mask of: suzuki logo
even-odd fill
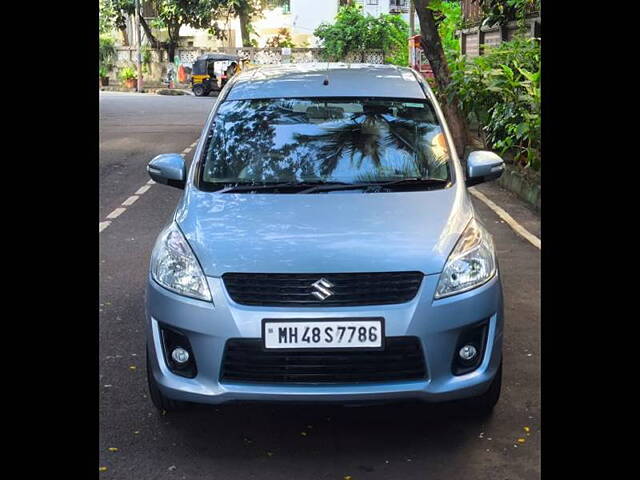
[[[311,285],[317,290],[310,293],[315,296],[315,297],[322,301],[331,296],[335,293],[329,289],[334,286],[333,284],[324,278],[322,278]]]

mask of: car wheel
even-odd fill
[[[464,410],[468,413],[475,416],[485,416],[491,414],[500,397],[502,378],[502,362],[501,362],[495,377],[487,391],[480,396],[467,399],[463,403]]]
[[[184,410],[188,408],[191,404],[187,402],[173,400],[163,395],[158,386],[154,378],[151,370],[149,354],[148,348],[147,347],[146,364],[146,370],[149,393],[153,404],[160,411],[165,411],[167,412]]]
[[[192,90],[195,96],[199,96],[198,97],[206,95],[205,94],[205,90],[202,84],[198,84],[194,86]]]

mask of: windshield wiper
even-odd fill
[[[337,186],[350,185],[343,182],[328,182],[319,181],[315,182],[285,182],[263,183],[245,183],[225,184],[225,188],[218,191],[218,193],[232,193],[252,191],[264,191],[284,189],[288,190],[307,189],[310,187],[325,186]]]
[[[374,182],[368,182],[348,184],[338,185],[318,185],[298,193],[313,193],[321,191],[350,190],[348,189],[365,189],[369,191],[381,191],[387,188],[394,188],[404,186],[435,187],[445,188],[449,183],[449,180],[445,180],[434,178],[411,177],[392,181]]]

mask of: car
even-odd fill
[[[175,211],[153,246],[146,291],[147,375],[151,401],[159,409],[171,412],[198,403],[216,405],[237,402],[276,402],[358,404],[401,401],[452,402],[475,414],[489,414],[500,397],[502,370],[503,312],[502,287],[493,239],[475,212],[466,187],[498,178],[505,167],[501,158],[490,151],[471,151],[463,168],[436,97],[420,74],[408,68],[386,65],[320,63],[265,66],[238,73],[221,91],[204,126],[188,170],[181,154],[160,154],[146,166],[153,181],[184,190]]]

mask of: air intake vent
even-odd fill
[[[229,339],[226,343],[221,373],[221,381],[260,383],[301,383],[306,384],[382,382],[426,379],[427,374],[425,360],[419,339],[415,337],[386,337],[384,351],[341,350],[321,351],[316,350],[289,352],[263,350],[262,339]]]

